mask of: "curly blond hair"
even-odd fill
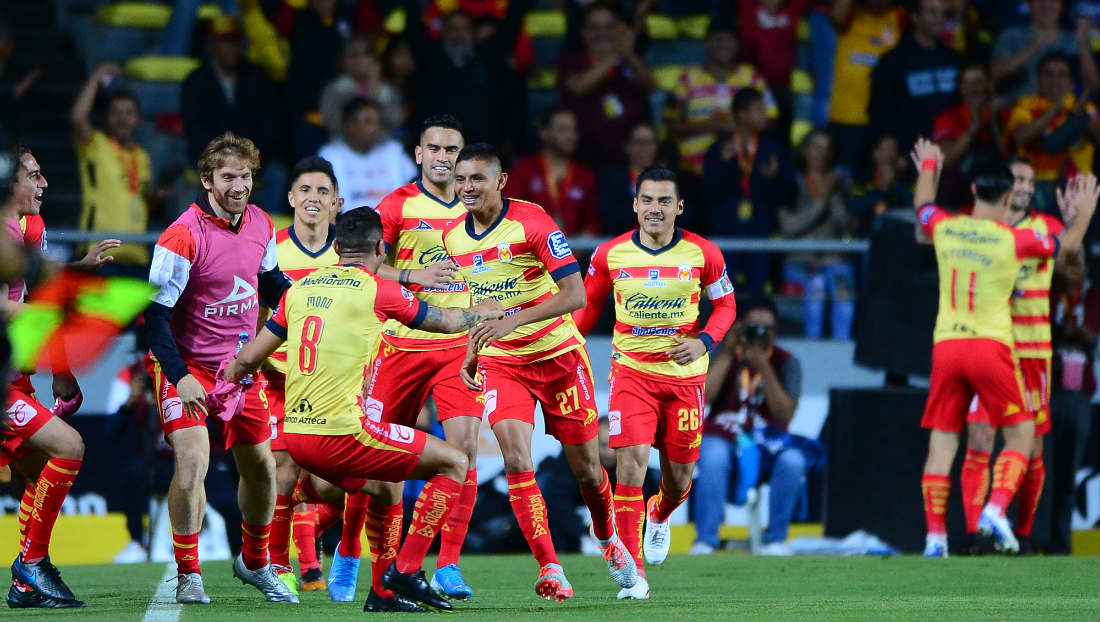
[[[197,167],[200,179],[209,179],[217,168],[224,166],[228,158],[236,158],[240,160],[255,174],[260,168],[260,152],[254,143],[249,139],[227,131],[209,142],[200,156]]]

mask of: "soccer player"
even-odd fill
[[[942,150],[922,137],[911,152],[920,172],[913,199],[921,228],[931,237],[936,252],[940,284],[939,309],[935,329],[929,394],[921,426],[931,429],[929,452],[921,482],[927,525],[925,556],[942,557],[947,555],[945,515],[950,489],[949,474],[970,402],[975,394],[990,412],[991,426],[1001,429],[1006,444],[994,468],[994,490],[979,519],[979,530],[993,536],[1001,549],[1014,550],[1018,545],[1003,514],[1025,473],[1035,433],[1034,417],[1026,406],[1012,353],[1012,326],[1009,301],[1022,258],[1048,258],[1055,255],[1059,246],[1071,251],[1079,247],[1095,205],[1097,194],[1095,177],[1091,177],[1081,193],[1092,201],[1078,201],[1078,220],[1060,236],[1010,228],[999,220],[1011,199],[1013,179],[1008,167],[979,175],[974,183],[975,203],[973,217],[951,215],[933,204],[943,160]]]
[[[277,266],[274,228],[270,217],[259,207],[248,203],[255,171],[259,166],[259,153],[252,141],[228,132],[212,140],[201,153],[198,166],[203,189],[189,208],[161,234],[155,247],[149,281],[160,289],[145,315],[151,350],[145,364],[155,382],[162,428],[174,451],[176,464],[168,495],[169,515],[172,526],[177,574],[176,601],[183,604],[210,602],[203,585],[198,555],[198,540],[206,501],[204,483],[209,460],[206,393],[214,389],[217,367],[233,353],[241,334],[252,334],[257,326],[259,302],[273,309],[290,282]],[[242,551],[233,564],[233,575],[260,590],[268,601],[298,603],[298,599],[276,575],[269,562],[267,551],[275,502],[275,465],[270,446],[271,431],[270,410],[260,381],[250,386],[244,398],[243,412],[226,421],[214,418],[235,458],[240,476],[238,498],[242,514]]]
[[[569,314],[585,305],[584,287],[579,267],[563,234],[549,216],[536,204],[501,197],[507,179],[498,153],[491,145],[479,143],[464,147],[457,159],[455,174],[456,192],[469,213],[446,229],[442,242],[469,288],[473,301],[495,298],[505,304],[505,317],[479,325],[470,331],[467,353],[460,373],[469,388],[483,392],[484,408],[503,455],[512,509],[541,570],[534,589],[542,597],[560,602],[573,596],[573,590],[558,560],[550,534],[545,502],[534,476],[531,446],[536,401],[541,404],[547,433],[559,440],[592,517],[594,535],[601,545],[611,576],[622,587],[632,587],[637,581],[636,567],[614,528],[611,484],[598,458],[597,415],[592,377],[583,339]]]
[[[476,457],[483,406],[478,401],[479,394],[467,388],[458,375],[467,344],[467,334],[442,335],[411,329],[393,320],[386,324],[372,366],[366,403],[366,414],[376,421],[412,426],[430,393],[434,399],[447,441],[464,450],[470,466],[457,504],[440,534],[440,551],[430,585],[448,597],[464,600],[472,598],[473,590],[463,580],[458,561],[476,499],[477,488]],[[463,280],[452,281],[454,267],[442,247],[443,229],[466,216],[466,209],[455,196],[454,163],[464,143],[460,121],[447,114],[426,118],[414,155],[421,169],[421,179],[392,191],[378,206],[390,264],[379,275],[406,283],[414,273],[435,269],[443,280],[437,287],[408,286],[419,299],[438,306],[469,305],[469,293]],[[403,483],[395,483],[370,497],[368,542],[388,541],[401,532]],[[379,579],[394,550],[372,545],[372,564],[375,590],[380,589]],[[333,572],[343,562],[348,539],[344,537],[333,564]],[[354,599],[354,576],[340,586],[349,585]]]
[[[582,334],[587,335],[597,322],[609,295],[614,291],[615,317],[608,423],[610,447],[616,451],[615,523],[617,532],[634,559],[639,576],[636,585],[620,589],[618,599],[648,599],[649,587],[642,564],[641,525],[645,514],[645,558],[652,565],[662,564],[670,547],[669,514],[685,500],[691,488],[694,464],[698,461],[704,405],[704,386],[710,349],[723,339],[737,315],[733,290],[720,249],[699,235],[676,227],[676,217],[683,212],[676,174],[666,168],[648,169],[637,178],[634,206],[639,228],[601,244],[594,253],[585,280],[587,306],[572,314]],[[652,444],[659,448],[661,461],[660,492],[646,503],[641,494]],[[715,309],[702,332],[699,326],[699,301],[703,293],[710,298]]]
[[[363,417],[362,393],[364,373],[384,321],[392,318],[414,328],[443,333],[456,333],[504,313],[495,301],[472,308],[441,308],[425,303],[397,284],[375,275],[385,256],[381,219],[370,207],[360,207],[337,217],[335,245],[341,264],[311,273],[288,290],[268,324],[226,369],[226,380],[236,381],[251,372],[285,340],[288,344],[286,389],[289,408],[284,425],[287,448],[295,462],[314,475],[349,492],[362,491],[368,480],[401,481],[411,478],[428,480],[418,499],[408,534],[397,556],[384,573],[382,583],[397,594],[448,611],[453,606],[430,588],[420,567],[432,541],[460,496],[468,464],[462,452],[448,443],[403,425],[378,423]],[[373,589],[364,609],[382,611]]]

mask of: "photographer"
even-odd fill
[[[804,454],[787,433],[787,428],[795,413],[801,390],[802,366],[791,353],[774,344],[777,315],[775,304],[770,298],[759,298],[742,306],[744,322],[737,327],[732,344],[713,358],[707,377],[706,398],[711,409],[705,421],[695,490],[696,542],[690,552],[705,555],[719,546],[718,529],[723,517],[727,491],[733,488],[732,503],[742,505],[748,490],[758,483],[770,482],[769,523],[764,533],[762,555],[790,555],[790,548],[786,543],[787,531],[800,491],[807,464]],[[731,475],[736,460],[737,484],[731,487]]]

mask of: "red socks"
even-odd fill
[[[558,563],[548,524],[546,504],[535,479],[533,471],[506,474],[509,486],[509,500],[520,527],[540,567],[550,563]]]
[[[390,506],[382,505],[370,500],[368,504],[366,518],[366,532],[371,559],[372,581],[372,588],[381,598],[391,598],[393,593],[382,585],[381,579],[384,572],[397,556],[400,543],[403,517],[403,508],[401,503]]]
[[[927,474],[922,475],[922,491],[928,534],[946,535],[946,518],[947,506],[951,485],[950,478],[945,475]]]
[[[593,532],[596,538],[603,541],[610,539],[615,532],[614,527],[614,505],[610,481],[605,470],[601,466],[602,480],[598,487],[592,488],[581,485],[580,490],[585,504],[591,513]]]
[[[369,496],[361,491],[347,494],[343,515],[343,525],[339,550],[340,556],[360,558],[362,552],[361,537],[366,519]]]
[[[455,503],[463,493],[464,484],[441,475],[436,475],[427,482],[416,500],[409,529],[396,560],[396,569],[402,573],[410,573],[419,570],[428,551],[436,535],[442,528]]]
[[[988,504],[1003,515],[1005,510],[1015,495],[1022,479],[1028,468],[1028,458],[1021,453],[1014,451],[1002,451],[996,460],[993,471],[993,488]]]
[[[450,564],[458,564],[460,554],[467,532],[476,500],[478,482],[476,468],[472,468],[467,471],[460,496],[454,504],[440,534],[440,549],[437,561],[437,569]]]
[[[183,574],[200,573],[198,550],[199,533],[187,534],[180,534],[173,532],[173,542],[174,554],[177,565],[177,574]]]
[[[35,490],[35,484],[28,479],[25,483],[24,494],[21,501],[18,517],[19,531],[20,538],[19,543],[20,551],[24,546],[32,508],[34,504]]]
[[[991,457],[989,453],[968,449],[965,456],[960,476],[960,484],[967,532],[972,534],[977,532],[980,514],[986,502],[990,483],[989,463]]]
[[[1018,514],[1017,518],[1016,533],[1021,536],[1030,536],[1039,500],[1041,495],[1045,477],[1045,468],[1042,454],[1031,459],[1028,465],[1028,469],[1019,487],[1017,503]],[[1042,442],[1042,438],[1037,438],[1035,442]]]
[[[339,505],[324,503],[315,505],[317,514],[316,531],[318,535],[322,534],[332,527],[342,518],[343,512],[343,507]]]
[[[674,496],[669,493],[666,487],[665,480],[662,478],[660,482],[660,488],[656,503],[654,504],[652,513],[649,518],[654,521],[660,523],[667,522],[672,512],[686,500],[691,490],[691,482],[681,494]]]
[[[308,503],[303,510],[297,510],[293,512],[293,540],[298,552],[299,573],[304,573],[308,570],[320,568],[316,545],[316,535],[317,519],[316,506]]]
[[[272,523],[270,531],[270,560],[273,565],[290,566],[289,553],[289,544],[293,514],[292,499],[291,495],[277,495]]]
[[[82,464],[81,460],[54,457],[48,460],[37,480],[34,497],[27,521],[26,534],[24,539],[23,558],[25,562],[33,563],[48,555],[51,535],[63,503]]]
[[[271,531],[271,523],[262,526],[252,525],[242,519],[241,525],[242,533],[241,556],[245,567],[250,570],[257,570],[268,564],[268,548]]]
[[[634,559],[638,569],[641,573],[643,567],[640,542],[642,537],[645,505],[641,486],[631,486],[617,483],[614,497],[615,513],[615,520],[618,536]]]

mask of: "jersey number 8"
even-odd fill
[[[299,370],[303,374],[310,375],[316,369],[317,361],[317,345],[321,337],[323,326],[323,319],[317,316],[307,316],[303,325],[298,355]]]

